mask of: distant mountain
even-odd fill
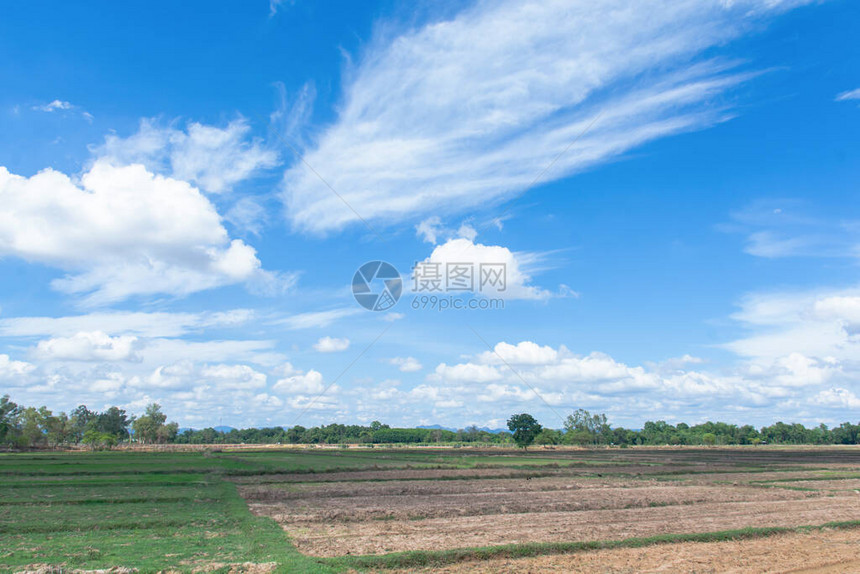
[[[224,425],[218,426],[213,427],[215,431],[223,433],[227,433],[233,430],[237,430],[232,427]],[[191,427],[182,427],[178,429],[178,434],[181,434],[186,431],[197,431],[203,429],[199,429]]]
[[[443,426],[436,424],[432,425],[420,425],[415,428],[421,429],[444,430],[448,430],[454,432],[456,432],[458,429]]]

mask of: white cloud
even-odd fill
[[[493,352],[488,351],[481,354],[480,359],[482,362],[490,364],[500,364],[505,363],[513,365],[535,365],[551,363],[557,360],[559,353],[560,352],[548,346],[541,346],[529,341],[524,341],[514,345],[505,342],[501,342],[496,345]],[[567,350],[562,346],[559,350],[563,353]]]
[[[238,198],[224,215],[224,219],[240,231],[254,235],[259,237],[268,219],[268,213],[262,203],[261,199],[250,196]]]
[[[37,111],[50,112],[61,110],[70,110],[74,107],[71,103],[67,101],[58,100],[54,100],[46,104],[33,106],[33,109]]]
[[[835,99],[837,101],[856,100],[860,100],[860,88],[857,89],[843,92],[837,95]]]
[[[58,337],[40,341],[34,351],[35,355],[41,359],[50,360],[98,361],[141,361],[141,356],[138,352],[138,337],[127,335],[112,337],[101,331],[91,331],[89,332],[80,332],[70,337]]]
[[[104,145],[94,150],[99,158],[105,159],[116,165],[143,164],[150,171],[193,183],[208,193],[223,193],[229,191],[238,183],[255,175],[261,170],[273,167],[278,163],[278,155],[273,151],[265,148],[259,139],[249,139],[251,128],[246,119],[238,118],[223,128],[191,122],[184,131],[171,126],[160,127],[152,120],[142,119],[138,132],[126,138],[110,135],[106,137]]]
[[[136,295],[170,294],[179,296],[211,288],[250,280],[264,272],[253,248],[241,241],[230,239],[213,204],[188,183],[152,174],[139,164],[120,168],[100,159],[76,183],[64,174],[48,169],[28,178],[12,174],[0,166],[0,255],[10,255],[68,270],[70,274],[53,282],[54,288],[67,293],[84,296],[84,303],[95,305],[120,301]]]
[[[0,380],[21,379],[35,370],[36,366],[30,363],[10,359],[9,355],[4,354],[0,354]]]
[[[740,63],[705,60],[703,55],[750,30],[762,17],[808,2],[667,0],[645,4],[622,2],[520,1],[478,2],[450,18],[374,42],[349,75],[337,120],[319,136],[305,159],[364,219],[393,221],[435,213],[459,212],[509,198],[526,189],[540,173],[544,181],[565,177],[653,139],[707,127],[731,116],[720,96],[752,75],[736,71]],[[320,235],[356,222],[358,217],[313,174],[298,162],[284,174],[284,197],[293,226]],[[558,157],[551,170],[545,171],[551,160]]]
[[[306,373],[300,372],[285,377],[277,381],[273,388],[276,391],[293,395],[317,395],[325,390],[322,373],[312,369]],[[335,393],[339,390],[336,384],[328,392]]]
[[[423,368],[421,363],[413,357],[396,357],[388,360],[389,363],[398,367],[401,372],[415,372],[420,370]]]
[[[295,0],[270,0],[269,5],[270,13],[270,17],[274,16],[282,6],[292,6],[295,2]]]
[[[15,317],[0,319],[0,335],[10,337],[52,336],[57,337],[69,337],[83,331],[103,331],[109,334],[126,334],[144,337],[175,337],[212,327],[232,327],[244,324],[256,316],[255,312],[249,309],[235,309],[221,312],[189,313],[155,312],[126,312],[122,311],[96,312],[81,315],[56,317]]]
[[[264,409],[280,409],[283,405],[283,401],[276,396],[265,393],[261,393],[254,396],[253,400],[256,407]]]
[[[46,104],[31,106],[34,111],[50,113],[59,112],[66,112],[75,111],[79,113],[88,123],[92,123],[94,118],[93,115],[77,106],[70,103],[71,102],[56,99]]]
[[[350,307],[339,308],[323,311],[302,313],[294,315],[274,321],[274,324],[284,325],[287,329],[297,329],[319,328],[326,327],[341,319],[361,312],[361,309]]]
[[[156,368],[149,376],[144,379],[138,379],[135,385],[148,389],[173,389],[184,388],[191,385],[195,377],[195,365],[190,361],[184,360],[172,365],[163,365]]]
[[[739,311],[731,316],[752,332],[748,335],[722,346],[741,356],[755,358],[760,361],[771,361],[795,352],[805,356],[820,359],[831,357],[841,360],[853,360],[860,355],[860,287],[840,290],[823,290],[764,293],[749,295],[741,301]]]
[[[453,238],[464,238],[473,243],[478,234],[477,230],[468,222],[463,222],[458,229],[452,229],[444,226],[440,217],[436,216],[432,216],[422,221],[415,227],[416,231],[416,236],[420,237],[423,241],[436,245],[443,240],[449,240]]]
[[[442,363],[436,367],[434,374],[430,376],[432,380],[442,380],[451,382],[474,383],[486,383],[502,379],[502,375],[497,368],[488,365],[468,363],[453,365],[450,366],[444,363]]]
[[[603,353],[593,352],[587,355],[576,355],[562,345],[557,348],[542,346],[530,341],[515,343],[499,342],[493,352],[483,352],[472,356],[465,362],[454,365],[440,364],[427,379],[435,384],[436,400],[455,399],[472,405],[474,401],[503,403],[510,408],[521,408],[526,402],[541,410],[543,401],[570,409],[573,404],[611,413],[617,410],[626,417],[625,410],[634,409],[640,416],[652,419],[666,416],[666,404],[672,404],[671,412],[690,414],[706,412],[711,418],[728,409],[774,408],[774,401],[808,397],[833,380],[844,380],[844,364],[832,359],[816,359],[791,352],[770,362],[743,363],[715,372],[690,369],[701,362],[691,356],[661,364],[630,366]],[[658,407],[663,410],[659,416],[648,410]],[[629,406],[619,409],[619,402],[630,402]]]
[[[312,347],[317,351],[323,353],[327,353],[343,351],[349,348],[350,342],[348,338],[335,338],[326,336],[319,339]]]
[[[424,241],[435,245],[442,230],[441,218],[437,216],[432,216],[416,224],[416,235]]]
[[[447,276],[446,265],[465,264],[471,267],[471,291],[482,294],[487,297],[510,299],[547,299],[552,293],[530,284],[532,278],[526,270],[542,258],[539,254],[521,252],[517,253],[511,252],[507,247],[476,243],[466,238],[455,238],[435,247],[430,256],[424,261],[435,265],[431,267],[420,266],[417,271],[423,275],[425,269],[439,269],[443,282]],[[482,266],[487,271],[498,270],[505,282],[504,289],[500,283],[485,282],[483,291],[481,287]]]
[[[745,252],[754,256],[772,259],[790,257],[847,257],[854,258],[860,255],[860,225],[853,221],[835,221],[814,215],[814,207],[802,201],[789,199],[756,200],[740,211],[732,213],[732,223],[719,225],[718,229],[731,233],[742,233],[746,235]]]
[[[220,365],[207,366],[201,370],[201,375],[205,380],[210,381],[218,389],[258,389],[266,387],[267,376],[246,365],[236,365],[218,364]]]
[[[141,353],[146,364],[156,360],[162,364],[173,363],[188,360],[204,363],[219,363],[225,361],[230,361],[256,364],[271,367],[283,361],[285,356],[275,349],[276,345],[273,340],[206,340],[198,341],[179,339],[159,339],[147,340],[145,348]]]
[[[812,398],[812,403],[831,408],[852,409],[856,409],[860,408],[860,399],[852,391],[842,388],[830,388],[819,393]]]

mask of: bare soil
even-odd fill
[[[493,559],[480,562],[470,562],[432,569],[433,572],[449,574],[512,573],[599,573],[616,574],[653,573],[710,573],[743,574],[783,573],[802,574],[843,574],[860,572],[860,533],[849,530],[826,530],[807,533],[791,533],[760,539],[706,543],[687,543],[583,552],[574,554],[545,556],[516,559]],[[408,572],[427,572],[432,571],[411,569]]]
[[[271,475],[238,479],[239,490],[255,514],[272,517],[283,526],[301,552],[316,556],[378,554],[415,550],[439,550],[523,543],[619,540],[665,534],[701,533],[756,527],[794,527],[860,519],[860,451],[832,450],[639,449],[630,451],[613,450],[542,452],[538,456],[560,460],[558,466],[521,468],[425,469]],[[576,571],[579,557],[536,557],[516,571]],[[612,550],[629,559],[640,551],[666,557],[667,571],[687,571],[683,556],[672,562],[676,547],[682,555],[687,545],[662,545],[633,551]],[[586,571],[626,572],[622,563],[613,563],[602,569],[583,565]],[[690,561],[691,572],[730,571],[725,568],[698,568]],[[860,531],[839,531],[835,535],[857,539]],[[558,570],[549,569],[553,559],[566,560]],[[465,571],[506,571],[503,564],[491,568]],[[715,543],[690,546],[712,548]],[[650,571],[646,557],[642,571]]]

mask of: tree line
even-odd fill
[[[130,415],[123,409],[113,406],[100,413],[82,405],[67,413],[54,414],[46,407],[27,407],[16,405],[7,395],[0,398],[0,446],[8,448],[52,448],[74,445],[84,445],[95,449],[108,448],[121,443],[150,444],[443,444],[491,444],[527,446],[534,445],[625,446],[642,445],[695,445],[820,444],[860,444],[860,425],[847,422],[832,428],[824,424],[808,428],[801,424],[779,422],[759,428],[753,426],[714,422],[691,425],[682,422],[675,425],[662,421],[647,421],[641,430],[610,426],[605,414],[595,414],[581,408],[567,416],[561,429],[544,428],[532,415],[525,413],[513,415],[508,421],[508,432],[489,432],[473,426],[454,431],[434,428],[393,428],[376,420],[369,425],[332,424],[307,428],[302,426],[235,429],[220,431],[213,428],[180,430],[177,423],[169,422],[157,403],[149,404],[141,416]]]
[[[832,428],[823,423],[810,428],[798,423],[777,422],[771,425],[757,428],[752,425],[739,425],[720,422],[708,422],[692,425],[683,422],[673,425],[661,420],[646,422],[642,429],[635,430],[609,426],[606,414],[593,414],[581,408],[565,418],[562,430],[544,428],[532,417],[526,413],[512,416],[507,423],[515,443],[520,446],[569,444],[585,446],[592,445],[624,446],[641,445],[757,445],[761,444],[812,445],[860,444],[860,425],[847,422]]]
[[[37,408],[20,406],[10,400],[7,394],[0,399],[0,445],[9,448],[34,448],[45,447],[52,448],[71,445],[85,445],[94,449],[109,448],[123,442],[132,442],[145,444],[174,442],[178,431],[178,424],[174,422],[167,423],[167,417],[156,402],[147,406],[142,416],[129,415],[124,409],[112,406],[102,412],[90,410],[86,405],[80,405],[68,413],[62,412],[55,414],[45,406]]]

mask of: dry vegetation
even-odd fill
[[[283,526],[301,553],[322,557],[377,555],[406,551],[438,552],[455,549],[517,544],[532,545],[638,539],[761,528],[790,528],[860,520],[860,452],[852,450],[801,451],[736,449],[635,450],[539,452],[535,464],[508,468],[385,470],[240,478],[239,490],[255,514],[272,517]],[[664,571],[749,571],[760,555],[773,562],[775,571],[826,563],[825,557],[807,559],[792,540],[813,542],[832,537],[839,560],[859,560],[855,547],[843,548],[844,542],[859,539],[855,530],[784,533],[777,540],[794,553],[765,553],[769,546],[761,539],[624,548],[517,559],[503,558],[447,565],[443,571],[593,571],[596,563],[606,572],[658,571],[664,565]],[[733,554],[720,554],[719,545],[729,545]]]

